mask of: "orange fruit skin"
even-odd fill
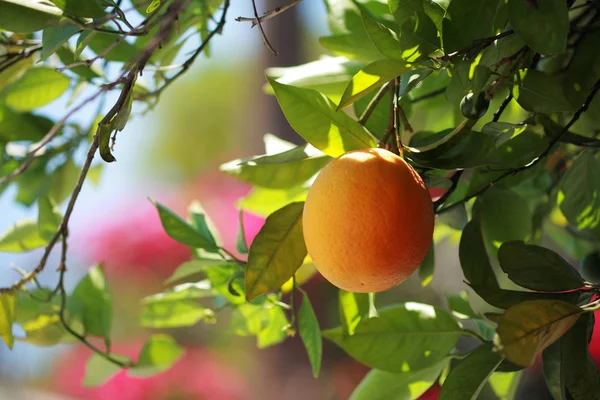
[[[318,175],[308,193],[303,212],[303,229],[306,246],[316,268],[329,282],[342,289],[354,292],[378,292],[390,289],[406,279],[417,269],[427,253],[432,240],[434,225],[434,213],[430,195],[419,175],[405,160],[386,150],[373,148],[348,152],[330,162]]]

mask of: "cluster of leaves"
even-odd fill
[[[437,381],[442,385],[441,399],[514,398],[522,369],[532,365],[541,352],[547,386],[555,399],[585,399],[597,397],[600,379],[587,350],[600,290],[593,272],[600,242],[600,182],[593,173],[599,169],[600,61],[597,50],[600,6],[599,1],[535,0],[387,0],[326,0],[331,34],[319,40],[332,55],[301,66],[268,70],[266,92],[275,95],[288,122],[308,143],[299,147],[267,135],[265,155],[229,162],[221,170],[255,186],[238,205],[268,219],[248,249],[241,226],[237,252],[249,254],[244,262],[222,248],[200,207],[192,205],[187,221],[155,202],[166,233],[194,250],[194,259],[182,265],[167,282],[171,288],[145,299],[141,324],[156,329],[190,326],[202,321],[213,324],[222,309],[231,309],[229,332],[243,336],[255,336],[259,347],[274,345],[299,332],[315,375],[319,375],[323,337],[335,343],[355,359],[373,368],[352,395],[352,399],[417,398]],[[415,167],[430,188],[443,188],[446,193],[433,203],[437,216],[435,240],[419,274],[425,287],[434,276],[435,242],[452,232],[460,235],[460,263],[473,300],[465,292],[447,295],[448,310],[413,302],[388,305],[376,310],[374,296],[339,292],[340,326],[321,331],[309,299],[300,285],[314,273],[302,236],[302,205],[314,176],[333,158],[349,151],[378,145],[400,153]],[[73,22],[71,35],[105,58],[123,44],[130,45],[119,80],[99,85],[103,92],[123,87],[117,109],[100,120],[99,133],[92,141],[91,156],[99,147],[105,161],[111,161],[109,133],[123,129],[132,101],[153,98],[173,79],[159,73],[153,89],[144,89],[135,78],[143,65],[132,55],[139,40],[142,61],[160,63],[166,52],[141,39],[106,43],[96,51],[90,42],[106,33],[67,3],[53,11]],[[85,341],[87,335],[105,337],[108,350],[89,361],[92,366],[105,359],[135,371],[145,365],[145,355],[135,365],[110,354],[108,335],[110,308],[106,293],[96,300],[78,298],[77,290],[67,298],[61,285],[62,303],[50,313],[72,336]],[[19,224],[0,239],[0,250],[21,251],[67,238],[53,204],[65,200],[46,190],[33,195],[40,207],[40,221]],[[29,66],[0,92],[10,116],[39,107],[39,97],[21,101],[12,87],[29,87],[38,74],[63,75],[55,70]],[[45,41],[34,45],[29,37],[5,36],[25,61],[35,45],[49,55],[69,46],[69,37],[49,40],[51,29],[43,24]],[[8,290],[1,296],[0,333],[10,342],[12,323],[27,324],[15,315],[16,291]],[[144,11],[157,18],[168,18],[172,1],[162,15],[158,12],[165,4],[155,1]],[[474,350],[461,354],[458,344],[463,336],[479,341]],[[194,25],[204,39],[218,30],[207,31],[207,17]],[[582,276],[566,259],[581,260],[589,254]],[[102,313],[103,318],[78,318],[87,307]],[[201,3],[199,15],[211,14],[220,4]],[[1,0],[0,8],[23,7],[23,1]],[[98,285],[99,270],[92,271],[83,285]],[[6,175],[23,163],[7,153],[9,165]],[[28,170],[40,185],[52,181],[33,171],[33,164]],[[179,352],[174,349],[167,361],[151,371],[167,368]],[[123,21],[118,6],[107,21]],[[115,23],[117,37],[132,37]],[[41,117],[29,116],[25,120],[47,125]],[[156,25],[158,35],[171,25]],[[11,22],[0,19],[0,27],[11,27]],[[55,153],[48,151],[38,155],[52,158]],[[96,76],[85,81],[98,86]],[[35,2],[36,14],[45,10]]]

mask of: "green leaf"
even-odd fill
[[[461,326],[446,312],[428,305],[416,303],[405,303],[384,308],[379,311],[379,317],[362,320],[356,327],[352,336],[345,335],[341,327],[322,332],[323,336],[340,346],[351,356],[357,360],[371,367],[391,372],[411,372],[430,367],[444,359],[455,345],[461,334]]]
[[[278,101],[286,118],[294,130],[311,144],[328,155],[335,157],[352,150],[374,147],[375,141],[364,127],[344,113],[336,112],[334,103],[325,96],[313,90],[299,88],[278,83],[272,79],[268,79],[275,92]]]
[[[524,240],[530,237],[532,233],[532,216],[526,201],[513,191],[495,188],[486,191],[482,198],[481,206],[482,224],[482,228],[486,241],[490,241],[494,246],[499,247],[499,244],[511,240]]]
[[[75,25],[66,25],[61,27],[51,28],[47,28],[43,30],[42,39],[42,49],[40,57],[40,61],[47,58],[58,50],[61,46],[67,42],[70,37],[80,31],[79,27]]]
[[[567,38],[569,31],[569,19],[567,3],[561,0],[549,0],[532,2],[521,0],[507,0],[507,8],[509,21],[515,31],[525,42],[529,46],[537,52],[544,54],[555,54],[564,52],[566,48]]]
[[[448,7],[446,15],[443,21],[443,38],[444,50],[446,54],[456,51],[471,45],[474,40],[493,35],[492,27],[497,5],[497,0],[482,0],[475,2],[468,0],[453,0]]]
[[[595,361],[590,354],[588,344],[591,333],[594,328],[594,314],[584,314],[575,325],[565,335],[562,339],[562,349],[561,354],[562,360],[562,365],[565,375],[565,383],[568,390],[574,400],[598,400],[600,391],[600,379]]]
[[[163,292],[147,296],[142,299],[142,304],[170,303],[169,302],[188,299],[198,299],[207,297],[211,297],[213,293],[210,281],[206,280],[200,280],[202,281],[183,283],[175,286]]]
[[[440,48],[440,41],[437,29],[431,18],[425,12],[418,12],[411,17],[401,26],[400,33],[399,45],[402,50],[401,57],[408,62],[415,62],[425,58],[435,51]]]
[[[193,201],[188,208],[188,212],[190,217],[192,227],[201,233],[203,237],[207,238],[210,243],[217,248],[219,248],[217,241],[213,235],[212,231],[216,231],[216,227],[212,221],[208,217],[204,209],[200,203],[196,201]],[[215,252],[212,250],[204,249],[210,252]]]
[[[355,329],[362,319],[369,314],[369,301],[368,294],[362,293],[357,293],[349,292],[339,289],[339,310],[341,326],[345,335],[350,335],[354,334]]]
[[[84,30],[79,36],[77,40],[75,49],[74,53],[74,57],[75,57],[79,58],[84,49],[88,46],[89,42],[93,39],[97,32],[96,32],[92,30]]]
[[[541,72],[529,68],[522,77],[521,81],[515,86],[515,96],[518,102],[525,110],[534,112],[545,113],[573,111],[573,107],[565,97],[562,86],[562,82],[558,76],[549,76]]]
[[[9,348],[12,349],[14,342],[14,338],[12,330],[12,326],[15,321],[16,304],[14,294],[4,293],[0,295],[0,337]]]
[[[558,124],[546,116],[541,115],[537,115],[536,118],[542,125],[544,129],[544,133],[549,137],[553,139],[558,137],[559,142],[574,144],[580,146],[593,147],[597,148],[600,147],[600,140],[596,138],[585,136],[569,131],[563,133],[563,127]]]
[[[550,250],[540,246],[524,244],[522,241],[510,241],[505,243],[499,248],[498,256],[502,269],[506,272],[511,280],[521,286],[529,289],[543,291],[564,291],[578,289],[585,286],[584,282],[580,275],[570,264],[557,254]]]
[[[140,322],[142,326],[160,329],[164,328],[187,327],[192,326],[206,318],[214,319],[214,312],[196,301],[192,299],[187,299],[186,298],[170,300],[149,302],[144,305],[140,319]]]
[[[566,172],[560,182],[559,187],[558,203],[561,210],[569,222],[580,230],[593,230],[596,232],[600,232],[600,183],[597,176],[600,166],[600,162],[590,150],[580,155]]]
[[[72,342],[74,338],[64,328],[60,320],[59,314],[60,306],[60,300],[59,296],[54,296],[50,301],[51,291],[47,289],[34,289],[29,294],[21,293],[19,300],[19,310],[16,321],[20,325],[26,335],[25,337],[17,337],[19,341],[25,342],[39,346],[53,346],[59,343],[65,343]],[[71,319],[67,314],[68,321],[71,326],[79,330],[81,324]]]
[[[173,273],[163,284],[168,284],[197,275],[203,272],[208,268],[215,266],[225,265],[229,264],[231,265],[235,265],[235,263],[225,261],[219,258],[211,259],[213,258],[203,258],[185,262],[178,267]]]
[[[75,187],[80,175],[80,169],[76,166],[70,157],[64,164],[59,167],[52,173],[50,181],[50,190],[49,195],[58,205],[70,197]]]
[[[241,180],[257,186],[274,189],[287,189],[304,183],[324,167],[331,159],[309,144],[305,144],[275,155],[265,155],[244,159],[240,159],[229,162],[220,166],[220,170],[236,177]]]
[[[88,359],[85,366],[85,375],[82,384],[83,387],[93,387],[100,386],[106,383],[115,375],[122,370],[122,368],[98,354],[94,352]],[[117,354],[113,354],[109,354],[111,358],[116,359],[127,364],[132,363],[130,358]]]
[[[245,274],[245,287],[247,301],[251,300],[260,294],[279,289],[287,280],[291,278],[302,263],[307,253],[302,231],[302,214],[304,202],[297,202],[284,207],[269,216],[261,229],[251,244]]]
[[[479,347],[456,365],[452,370],[444,382],[439,396],[439,400],[476,400],[484,386],[490,377],[502,362],[502,358],[492,351],[492,345],[485,344]]]
[[[152,2],[146,9],[146,13],[150,14],[151,13],[157,9],[160,5],[161,4],[161,0],[152,0]]]
[[[57,6],[65,12],[65,14],[77,17],[102,17],[106,14],[104,10],[104,7],[100,5],[100,1],[92,0],[50,0]]]
[[[72,315],[77,318],[83,323],[84,333],[94,336],[104,337],[108,349],[110,346],[110,333],[112,322],[112,303],[102,265],[96,265],[90,269],[86,276],[82,278],[69,298],[68,304],[68,308]]]
[[[6,230],[0,237],[0,251],[7,252],[26,252],[46,245],[47,241],[39,233],[37,221],[26,219],[17,222],[11,227]]]
[[[86,82],[94,78],[103,76],[103,70],[96,64],[90,65],[92,66],[82,65],[76,66],[68,69],[72,72],[75,73],[83,78]],[[67,45],[59,48],[56,52],[62,63],[66,65],[70,63],[81,61],[84,59],[80,55],[76,55],[74,51]],[[72,91],[75,92],[76,88]]]
[[[103,58],[108,61],[128,62],[134,59],[138,53],[138,49],[123,39],[109,51]],[[88,44],[89,48],[93,50],[97,55],[101,53],[110,46],[112,46],[119,37],[119,35],[107,33],[96,32],[96,34],[91,37]]]
[[[581,37],[577,44],[577,50],[574,54],[566,69],[563,83],[565,94],[567,98],[573,107],[580,107],[583,103],[597,80],[600,76],[600,55],[597,50],[597,44],[600,39],[600,32],[596,31],[587,33]]]
[[[62,215],[56,204],[51,199],[46,196],[43,196],[38,199],[38,230],[41,237],[46,240],[50,240],[56,232],[62,220]]]
[[[171,336],[163,334],[158,334],[152,336],[147,340],[139,354],[137,364],[128,370],[128,375],[138,377],[147,377],[152,376],[167,370],[181,358],[184,353],[184,349],[176,343],[176,342]]]
[[[501,400],[516,400],[516,396],[519,388],[519,384],[523,373],[519,370],[514,372],[496,372],[492,374],[488,381],[495,395]],[[500,370],[503,364],[497,369]]]
[[[7,105],[17,110],[26,111],[46,105],[59,97],[66,91],[69,86],[69,78],[63,74],[58,72],[53,69],[45,67],[38,67],[36,68],[28,69],[19,79],[6,86],[0,94],[0,99],[4,100]]]
[[[402,51],[399,40],[398,35],[393,31],[383,24],[372,18],[363,12],[362,15],[363,24],[369,38],[378,50],[386,57],[391,59],[387,61],[398,60],[405,64],[402,55]]]
[[[429,285],[433,279],[435,266],[435,246],[433,240],[429,248],[424,260],[419,267],[419,278],[421,282],[421,286],[425,287]]]
[[[238,206],[254,214],[265,217],[279,209],[293,202],[305,201],[309,186],[305,184],[288,189],[271,189],[256,187],[251,190],[249,194],[238,202]]]
[[[196,248],[202,248],[208,250],[218,250],[213,238],[209,237],[200,230],[193,227],[172,211],[161,204],[153,200],[151,200],[157,209],[165,232],[173,239],[183,244]]]
[[[448,360],[444,359],[438,363],[419,371],[414,371],[399,373],[394,373],[373,369],[366,375],[352,394],[349,400],[412,400],[417,399],[431,387],[435,382],[444,369],[448,366]]]
[[[378,102],[367,121],[363,125],[378,138],[381,140],[384,136],[390,120],[390,109],[391,93],[387,90],[382,99]],[[357,100],[353,105],[355,115],[359,117],[362,116],[371,101],[378,93],[375,91]],[[404,103],[408,101],[408,97],[404,97],[401,101],[404,108]],[[410,107],[405,109],[405,113],[409,114]],[[407,74],[403,74],[401,77],[401,82]]]
[[[443,18],[445,11],[439,3],[432,0],[388,0],[389,7],[399,25],[402,26],[412,17],[417,13],[422,12],[426,13],[432,20],[435,24],[438,30],[441,30]]]
[[[386,60],[381,60],[370,64],[356,74],[346,88],[339,105],[337,109],[341,109],[351,104],[382,86],[386,83],[412,69],[404,61]]]
[[[43,138],[43,137],[52,126],[53,124],[49,119],[29,113],[19,113],[14,111],[7,107],[0,105],[0,142],[19,141],[37,141]]]
[[[475,312],[470,305],[468,293],[466,291],[462,291],[458,293],[446,293],[446,297],[448,301],[448,305],[452,313],[456,318],[463,319],[481,319],[482,317]]]
[[[246,254],[249,252],[248,245],[246,239],[244,225],[243,221],[244,213],[241,208],[238,213],[238,230],[236,240],[236,250],[241,254]]]
[[[300,336],[307,352],[312,369],[314,378],[318,377],[321,365],[322,353],[322,340],[318,321],[307,294],[301,290],[303,296],[298,315],[297,323]]]
[[[260,350],[283,342],[287,337],[287,329],[289,326],[289,322],[283,309],[278,306],[273,306],[268,308],[268,324],[261,330],[257,333],[257,346]]]
[[[507,310],[498,323],[497,334],[494,340],[495,347],[504,357],[518,365],[527,366],[533,364],[538,353],[558,339],[574,325],[582,312],[580,308],[572,304],[556,300],[531,300],[514,305]]]
[[[61,10],[54,5],[34,0],[0,0],[0,28],[11,32],[26,33],[37,31],[57,24],[63,14]]]
[[[514,124],[503,122],[489,122],[482,127],[482,133],[486,134],[493,138],[497,147],[499,147],[507,142],[512,139],[519,135],[527,129],[527,125],[519,124]]]
[[[543,372],[546,384],[554,400],[567,400],[565,389],[565,371],[562,364],[562,346],[563,338],[560,338],[544,350],[542,354],[542,360]]]

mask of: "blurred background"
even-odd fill
[[[192,200],[199,200],[218,229],[225,247],[235,253],[238,213],[237,201],[250,191],[248,186],[220,172],[217,166],[232,159],[264,153],[263,134],[270,133],[291,142],[302,143],[287,124],[273,96],[263,94],[264,71],[267,67],[296,65],[314,60],[324,52],[316,39],[327,31],[325,7],[321,1],[305,0],[300,5],[265,23],[268,36],[280,54],[276,57],[263,45],[258,30],[247,23],[237,23],[234,17],[252,15],[251,1],[234,1],[223,34],[213,42],[211,59],[199,58],[192,70],[165,93],[156,108],[147,113],[134,109],[134,117],[118,138],[115,154],[118,162],[104,165],[98,184],[86,184],[72,218],[68,281],[71,288],[92,264],[103,262],[108,277],[115,308],[112,338],[115,352],[135,356],[150,332],[137,324],[140,298],[163,289],[162,283],[179,264],[192,256],[187,248],[168,238],[148,197],[156,199],[182,214]],[[328,342],[324,341],[324,361],[320,378],[313,378],[307,357],[299,337],[289,338],[281,345],[258,351],[254,338],[241,338],[226,333],[226,325],[220,322],[215,325],[200,323],[194,327],[168,331],[188,351],[170,371],[145,379],[128,377],[123,371],[98,388],[82,388],[85,363],[91,352],[82,345],[63,345],[45,348],[17,341],[12,352],[0,343],[0,399],[54,400],[75,399],[159,400],[346,399],[368,370]],[[378,296],[378,304],[410,300],[445,306],[444,292],[466,290],[458,263],[457,248],[460,232],[443,226],[437,231],[436,270],[432,283],[424,289],[416,275],[395,289]],[[304,285],[316,310],[322,329],[338,325],[337,290],[317,275]],[[9,189],[0,196],[0,232],[18,220],[36,215],[36,211],[14,203],[15,191]],[[35,251],[24,255],[0,254],[0,279],[4,287],[18,276],[8,267],[15,266],[28,270],[34,269],[41,252]],[[548,398],[540,387],[541,372],[538,365],[522,378],[519,399]],[[251,240],[264,222],[264,215],[245,213],[244,218],[247,239]],[[60,99],[43,110],[58,119],[65,110],[67,99]],[[274,0],[258,1],[259,13],[284,4]],[[49,267],[40,280],[52,286],[57,274]],[[595,336],[592,348],[595,356],[600,356],[600,342]],[[77,115],[82,122],[92,118],[92,109]],[[423,399],[437,399],[436,387],[424,394]]]

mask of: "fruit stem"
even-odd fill
[[[402,143],[402,134],[407,133],[410,135],[414,132],[402,107],[399,103],[400,83],[400,78],[395,78],[394,81],[393,104],[394,110],[393,116],[394,124],[394,130],[397,142],[398,149],[400,157],[404,158],[404,147]],[[402,122],[402,132],[400,131],[400,127],[399,118]]]

